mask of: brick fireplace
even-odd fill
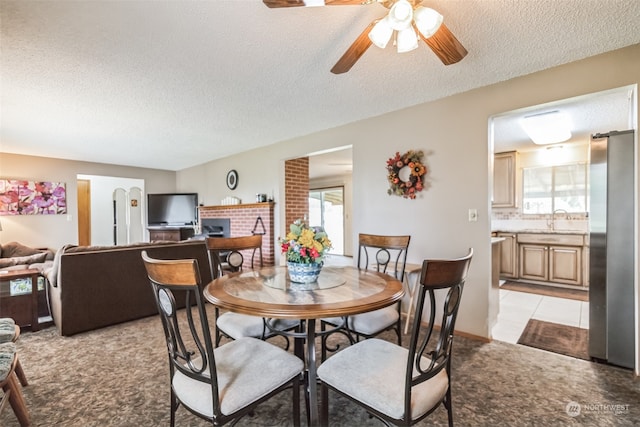
[[[274,211],[274,202],[266,202],[262,203],[258,203],[231,205],[205,206],[199,207],[199,217],[201,221],[206,219],[221,218],[230,220],[230,237],[235,237],[246,236],[254,234],[263,234],[263,244],[262,249],[264,265],[269,266],[275,265]],[[250,262],[250,258],[245,256],[245,263]],[[244,268],[251,268],[248,264]]]

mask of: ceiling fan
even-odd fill
[[[467,51],[442,21],[444,17],[432,9],[421,6],[422,0],[262,0],[270,8],[327,6],[344,5],[367,5],[373,3],[379,3],[390,10],[388,15],[369,24],[365,29],[356,39],[330,71],[335,74],[340,74],[349,71],[371,44],[375,44],[383,49],[395,34],[394,42],[399,52],[406,52],[417,48],[418,37],[424,41],[445,65],[450,65],[458,62],[466,56]]]

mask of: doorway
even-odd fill
[[[353,151],[351,146],[346,146],[319,152],[309,154],[309,219],[318,224],[309,223],[317,226],[322,220],[333,246],[329,254],[353,257],[353,243],[351,217],[352,201],[352,181]],[[312,218],[311,215],[317,215],[321,212],[316,209],[316,213],[312,213],[311,209],[314,204],[324,209],[323,217]]]
[[[78,179],[77,182],[78,210],[78,244],[81,246],[87,246],[91,245],[91,189],[90,180],[82,179]]]
[[[331,253],[337,255],[344,255],[344,187],[329,188],[312,190],[309,191],[309,226],[320,226],[330,237],[332,245]]]
[[[583,290],[588,288],[588,259],[589,221],[588,208],[582,213],[569,213],[564,209],[551,209],[554,213],[532,213],[532,205],[525,209],[523,202],[526,175],[525,170],[533,171],[537,168],[543,168],[589,162],[589,146],[591,135],[598,132],[607,132],[613,129],[626,129],[633,125],[630,121],[634,111],[635,89],[630,86],[508,112],[489,118],[490,150],[491,155],[508,152],[516,153],[515,180],[516,203],[510,206],[492,207],[491,232],[506,232],[518,237],[521,232],[547,233],[560,232],[564,229],[573,233],[583,231],[587,244],[583,249]],[[503,257],[500,264],[512,266],[508,274],[501,274],[501,282],[498,319],[492,330],[492,338],[517,344],[532,320],[564,325],[589,330],[589,302],[565,297],[550,296],[543,293],[524,292],[508,288],[504,283],[526,284],[522,276],[522,256],[528,256],[531,261],[530,253],[521,251],[523,244],[516,238],[509,242],[514,250],[508,251],[513,262],[505,262]],[[533,144],[520,125],[521,120],[528,115],[535,115],[554,110],[566,111],[572,118],[572,134],[569,140],[546,146]],[[495,185],[498,181],[494,175],[490,181]],[[560,189],[566,192],[569,184]],[[546,282],[541,287],[548,287]]]
[[[77,178],[78,182],[78,214],[79,240],[86,241],[86,245],[105,246],[117,244],[124,244],[145,241],[144,227],[145,219],[144,183],[142,179],[87,175],[79,174]],[[127,197],[125,202],[128,208],[126,218],[122,220],[126,226],[126,232],[121,239],[115,236],[120,234],[116,226],[116,218],[115,195],[119,194],[121,189],[126,189],[127,194],[136,194],[132,197]]]

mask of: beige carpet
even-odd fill
[[[62,338],[53,327],[33,333],[24,332],[18,342],[20,358],[30,382],[24,393],[34,426],[93,427],[115,426],[130,427],[169,425],[169,385],[167,356],[161,325],[157,315],[120,325]],[[631,371],[546,352],[524,346],[499,342],[485,343],[462,337],[455,337],[452,382],[454,421],[457,426],[551,426],[568,425],[613,426],[635,425],[640,418],[640,381],[635,381]],[[291,426],[291,392],[286,391],[259,407],[254,416],[241,419],[237,426]],[[330,394],[330,425],[334,427],[383,426],[356,405]],[[182,408],[177,413],[176,426],[208,426]],[[418,426],[447,425],[446,411],[441,407]],[[588,405],[611,404],[629,405],[628,409],[620,413],[604,410],[589,410]],[[0,415],[0,427],[14,427],[18,425],[8,405]],[[574,418],[567,415],[566,408],[571,401],[583,405],[582,413]],[[278,339],[271,342],[281,346],[284,341]]]
[[[581,328],[542,321],[534,319],[530,319],[517,343],[528,346],[585,360],[590,360],[588,353],[588,330]]]

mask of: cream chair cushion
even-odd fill
[[[235,340],[245,337],[261,338],[264,325],[262,317],[254,316],[231,312],[226,312],[218,318],[216,324],[219,329]],[[289,329],[297,325],[300,321],[296,320],[274,319],[269,319],[270,324],[273,328],[281,330]],[[264,333],[268,336],[273,335],[268,328]]]
[[[340,390],[355,399],[393,418],[402,419],[404,410],[405,375],[408,356],[408,350],[395,344],[380,339],[372,338],[350,346],[332,356],[319,367],[317,372],[318,376],[323,382]],[[411,397],[411,418],[415,419],[426,413],[441,402],[447,391],[448,385],[448,378],[445,368],[433,378],[413,387]],[[429,367],[430,360],[422,357],[422,366]]]
[[[214,349],[218,380],[218,387],[220,402],[220,409],[223,414],[229,415],[257,400],[286,383],[304,370],[304,364],[298,357],[264,341],[253,338],[241,338]],[[208,417],[213,417],[211,385],[195,380],[176,370],[172,383],[175,393],[181,402],[193,410]]]
[[[349,328],[358,333],[366,335],[372,335],[394,324],[399,319],[399,313],[396,304],[385,308],[365,313],[354,315],[348,317]],[[339,326],[344,321],[340,318],[325,318],[324,321],[336,326]]]

